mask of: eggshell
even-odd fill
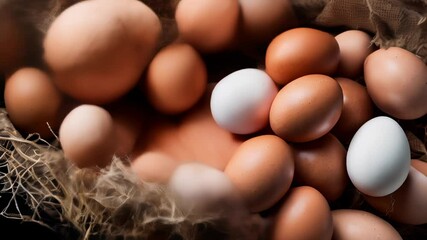
[[[275,133],[286,141],[295,142],[305,142],[314,140],[324,135],[330,131],[339,119],[342,110],[343,100],[342,90],[336,80],[328,76],[319,74],[311,74],[296,79],[284,86],[277,94],[272,103],[269,115],[270,126]]]
[[[366,195],[363,196],[367,203],[368,203],[375,209],[382,213],[387,217],[403,224],[418,225],[427,223],[427,170],[427,163],[415,159],[411,161],[411,165],[408,176],[403,185],[394,192],[388,195],[381,197],[374,197]]]
[[[125,160],[133,158],[132,153],[136,144],[137,140],[140,136],[141,130],[143,126],[147,124],[144,114],[143,107],[135,103],[133,99],[123,99],[120,101],[118,101],[105,107],[112,117],[115,131],[115,136],[117,144],[116,148],[115,155]]]
[[[341,209],[332,211],[333,223],[333,240],[351,240],[366,239],[389,240],[398,240],[402,239],[398,231],[389,223],[383,219],[369,212],[361,210],[351,209]]]
[[[92,167],[104,167],[110,163],[116,149],[116,142],[113,119],[107,110],[96,105],[82,104],[70,111],[62,122],[59,131],[59,139],[65,158],[69,160],[79,168]]]
[[[371,42],[373,38],[366,31],[352,29],[344,31],[335,36],[335,38],[339,46],[340,50],[340,58],[338,66],[336,75],[342,77],[355,78],[363,76],[363,70],[364,62],[368,55],[372,53],[376,49],[375,45]]]
[[[271,0],[267,1],[263,0],[240,0],[241,20],[239,26],[239,37],[242,44],[248,43],[252,45],[269,43],[276,35],[290,28],[297,26],[297,20],[292,7],[292,2],[288,0]]]
[[[131,165],[131,170],[138,175],[138,176],[142,181],[158,183],[162,184],[166,184],[169,182],[170,178],[175,170],[178,166],[179,162],[168,155],[162,153],[156,152],[147,151],[136,157],[132,160]]]
[[[329,133],[324,136],[316,140],[305,143],[296,143],[291,145],[294,153],[295,167],[295,174],[294,181],[299,185],[306,185],[316,188],[329,201],[335,201],[341,196],[348,185],[349,181],[346,169],[346,150],[344,147],[336,137]]]
[[[415,119],[424,116],[427,112],[427,66],[421,59],[412,53],[402,48],[396,47],[391,47],[387,49],[378,49],[367,57],[364,66],[364,77],[368,92],[376,106],[386,113],[398,119]]]
[[[370,196],[379,197],[387,195],[397,190],[407,178],[410,166],[410,149],[408,141],[404,132],[400,125],[390,117],[384,116],[379,116],[371,119],[361,126],[352,139],[348,148],[347,155],[347,171],[351,181],[358,190],[363,193]]]
[[[147,113],[147,123],[141,131],[141,135],[136,145],[133,155],[139,155],[146,151],[154,151],[164,153],[179,161],[186,161],[191,160],[203,163],[220,170],[224,170],[231,157],[236,149],[244,140],[217,125],[212,116],[209,105],[213,85],[209,85],[207,91],[197,105],[181,116],[173,118],[169,116],[160,115],[152,113]]]
[[[230,160],[226,167],[225,172],[237,189],[247,206],[251,212],[259,212],[267,209],[271,207],[281,199],[286,193],[290,187],[294,174],[294,161],[291,148],[287,143],[280,138],[274,135],[260,135],[249,139],[240,145]]]
[[[196,162],[189,162],[180,165],[176,168],[171,177],[168,186],[179,205],[186,210],[192,212],[199,212],[217,210],[229,203],[237,200],[238,198],[234,187],[228,176],[221,171],[204,164]]]
[[[340,86],[342,90],[343,94],[343,104],[342,111],[337,123],[334,126],[331,132],[347,146],[355,133],[365,122],[374,117],[374,105],[367,91],[366,87],[359,83],[351,79],[338,77],[336,79]]]
[[[51,139],[59,127],[61,119],[59,115],[62,104],[62,95],[54,85],[49,75],[40,69],[29,67],[24,67],[16,71],[6,80],[4,92],[4,100],[8,116],[15,127],[24,133],[38,133],[42,138]]]
[[[161,30],[160,20],[152,10],[140,1],[132,0],[117,1],[113,0],[94,0],[79,2],[64,10],[53,22],[49,27],[44,40],[44,59],[53,73],[55,82],[59,89],[68,95],[84,103],[97,104],[109,103],[123,96],[137,84],[144,69],[154,53]]]
[[[327,201],[322,194],[312,187],[304,186],[292,188],[287,194],[275,218],[271,232],[271,240],[296,240],[307,239],[330,240],[333,233],[333,229],[332,214]]]
[[[339,46],[333,35],[317,29],[302,27],[297,27],[286,31],[280,34],[273,39],[268,46],[265,58],[266,71],[277,84],[284,85],[297,78],[310,74],[317,74],[332,75],[336,71],[339,60]]]
[[[212,93],[210,104],[212,115],[216,123],[223,128],[233,133],[240,134],[248,134],[256,132],[264,128],[268,125],[268,119],[271,104],[276,95],[278,90],[273,80],[263,70],[252,68],[245,68],[234,72],[221,79],[215,86]]]
[[[175,114],[184,112],[194,106],[204,93],[207,85],[207,69],[200,55],[191,45],[183,43],[175,43],[167,46],[160,50],[148,66],[146,79],[144,79],[144,91],[150,102],[158,111],[168,114]]]
[[[218,52],[230,47],[236,34],[239,17],[239,4],[238,0],[181,0],[176,7],[175,18],[180,37],[185,41],[188,42],[200,51],[207,53]]]

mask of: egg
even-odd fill
[[[323,194],[324,197],[329,201],[334,201],[341,197],[348,185],[349,181],[346,169],[346,150],[345,148],[336,137],[329,133],[324,136],[316,140],[304,143],[296,143],[291,145],[294,153],[295,169],[295,174],[294,181],[299,185],[304,185],[313,187]]]
[[[347,146],[355,133],[365,122],[374,117],[374,111],[375,107],[367,91],[366,87],[359,83],[351,79],[339,77],[336,79],[342,90],[343,94],[343,104],[342,111],[337,123],[334,126],[331,132]]]
[[[228,48],[232,45],[237,30],[239,18],[239,4],[238,0],[180,0],[176,8],[175,18],[180,38],[194,46],[198,50],[205,53],[210,53],[222,51]]]
[[[195,105],[205,92],[207,81],[207,70],[204,61],[200,55],[191,45],[183,43],[172,43],[160,50],[154,57],[148,67],[146,78],[143,83],[144,88],[144,92],[151,104],[159,111],[166,114],[176,114],[181,113],[189,109]]]
[[[410,165],[410,147],[404,131],[398,123],[392,118],[385,116],[377,116],[364,123],[357,131],[353,137],[348,148],[346,164],[349,177],[354,186],[361,192],[367,195],[378,197],[387,195],[397,190],[403,183],[408,176]]]
[[[132,171],[143,181],[163,184],[167,184],[169,181],[173,173],[178,166],[179,162],[168,155],[163,153],[151,151],[147,151],[138,156],[133,159],[130,166]]]
[[[270,234],[272,240],[294,240],[308,239],[329,240],[332,238],[333,228],[332,214],[327,201],[322,194],[312,187],[304,186],[292,188],[285,197],[279,209],[272,225]]]
[[[252,212],[260,212],[271,207],[279,201],[286,193],[290,187],[294,174],[294,161],[291,148],[287,143],[280,138],[274,135],[260,135],[249,139],[242,143],[231,158],[225,169],[225,173],[231,180],[248,208]]]
[[[116,142],[114,125],[113,120],[109,112],[103,108],[95,105],[86,104],[82,104],[71,110],[66,116],[60,125],[59,134],[59,140],[65,158],[72,162],[75,165],[80,168],[104,167],[108,165],[111,161],[116,149]]]
[[[147,121],[141,131],[140,137],[132,154],[136,156],[148,151],[152,151],[164,153],[181,162],[185,162],[189,160],[196,161],[202,163],[220,170],[224,170],[234,152],[245,139],[231,133],[217,125],[212,116],[210,109],[210,97],[214,86],[210,83],[207,90],[200,101],[193,108],[179,116],[174,118],[170,116],[160,115],[153,112],[145,114]]]
[[[267,48],[265,56],[265,61],[266,71],[277,84],[284,85],[297,78],[310,74],[317,74],[332,75],[336,70],[338,65],[340,53],[338,44],[333,35],[317,29],[302,27],[296,27],[279,34],[270,42]]]
[[[178,205],[187,211],[203,213],[214,210],[218,211],[228,204],[238,202],[239,197],[236,193],[234,186],[228,177],[224,172],[201,163],[191,161],[180,165],[173,171],[167,186],[175,198]]]
[[[405,120],[416,119],[426,115],[427,111],[427,66],[419,57],[405,49],[397,47],[391,47],[387,49],[382,48],[377,50],[368,56],[364,64],[364,77],[368,92],[376,106],[384,112],[396,118]]]
[[[157,42],[161,32],[161,26],[159,18],[151,9],[141,2],[136,0],[94,0],[79,2],[64,10],[53,22],[48,29],[44,41],[44,58],[54,77],[54,82],[62,92],[84,103],[100,105],[113,102],[128,93],[138,82],[144,69],[152,57],[157,46]]]
[[[253,68],[244,68],[236,71],[228,75],[219,81],[215,86],[212,93],[210,104],[212,115],[218,125],[227,130],[233,133],[240,134],[247,134],[254,133],[264,128],[268,125],[268,119],[271,104],[278,91],[277,87],[274,82],[265,71]]]
[[[268,1],[262,0],[239,0],[241,19],[239,26],[239,36],[241,44],[249,43],[250,46],[255,46],[258,44],[265,44],[270,42],[275,36],[284,31],[299,25],[292,7],[292,2],[288,0],[272,0]]]
[[[62,106],[63,98],[61,94],[52,82],[51,78],[47,73],[40,69],[31,67],[25,67],[19,69],[9,76],[6,80],[4,92],[4,100],[8,116],[15,127],[24,133],[37,133],[43,138],[48,139],[52,139],[59,127],[61,119],[60,116],[60,110]]]
[[[389,240],[399,240],[403,239],[400,235],[398,231],[388,222],[381,218],[369,212],[363,210],[351,209],[338,209],[332,211],[333,223],[333,240],[349,240],[366,239]]]
[[[286,141],[295,142],[307,142],[319,138],[329,132],[337,122],[341,114],[343,102],[343,94],[341,89],[336,80],[328,76],[319,74],[309,74],[294,80],[281,88],[272,103],[269,115],[269,122],[272,129],[275,133]]]
[[[121,100],[105,106],[105,108],[110,114],[113,120],[114,127],[115,131],[115,136],[117,144],[115,154],[118,157],[124,160],[132,159],[134,157],[132,154],[137,141],[140,136],[141,130],[146,124],[145,113],[143,107],[135,103],[136,99],[129,98],[131,99],[121,99]]]
[[[377,47],[372,43],[373,37],[366,32],[361,30],[352,29],[344,31],[335,36],[335,38],[339,46],[340,52],[340,58],[336,74],[337,76],[351,78],[355,78],[363,76],[364,62],[368,55],[372,53]]]
[[[419,160],[413,159],[410,167],[408,176],[403,185],[394,192],[388,195],[380,197],[375,197],[367,195],[363,195],[364,200],[372,207],[384,215],[388,218],[400,223],[414,225],[427,224],[427,205],[426,207],[427,199],[427,163],[423,162]]]

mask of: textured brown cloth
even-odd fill
[[[373,42],[378,46],[384,48],[395,46],[404,48],[418,55],[427,63],[427,0],[292,0],[298,16],[302,22],[316,25],[324,27],[344,27],[350,29],[357,29],[369,32],[374,35]]]

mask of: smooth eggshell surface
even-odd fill
[[[343,94],[343,106],[342,111],[340,117],[331,132],[347,146],[355,133],[363,124],[374,116],[374,105],[367,91],[366,87],[359,83],[351,79],[345,78],[336,78],[342,90]]]
[[[55,133],[59,127],[61,119],[59,115],[63,100],[63,96],[54,85],[50,76],[45,72],[39,69],[30,67],[25,67],[14,72],[6,81],[4,93],[4,100],[8,116],[17,129],[27,133],[38,133],[42,138],[49,139],[53,137],[52,129]]]
[[[381,197],[375,197],[364,195],[364,199],[375,209],[392,219],[403,224],[418,225],[427,223],[427,168],[427,163],[417,160],[412,160],[412,164],[407,178],[401,187],[391,194]]]
[[[180,0],[176,8],[175,17],[180,37],[185,41],[189,43],[201,52],[217,52],[230,47],[236,34],[239,20],[239,4],[238,0],[206,0],[202,1],[196,0]]]
[[[69,112],[61,124],[59,131],[59,138],[65,158],[73,162],[76,166],[81,168],[88,167],[104,167],[110,163],[116,149],[116,142],[114,124],[111,115],[104,108],[94,105],[84,104],[78,106]]]
[[[277,84],[284,85],[297,78],[310,74],[317,74],[332,75],[336,71],[339,60],[339,46],[333,35],[323,31],[311,28],[300,27],[288,30],[278,35],[272,40],[267,49],[265,59],[266,71]]]
[[[297,240],[306,239],[329,240],[331,239],[333,232],[333,224],[331,211],[327,201],[322,194],[312,187],[304,186],[294,187],[287,193],[274,221],[271,233],[272,235],[272,240]]]
[[[291,184],[294,174],[294,161],[291,148],[287,143],[280,138],[274,135],[261,135],[249,139],[241,144],[232,157],[226,167],[225,172],[236,187],[251,212],[259,212],[270,208],[282,198],[288,190]]]
[[[131,90],[138,82],[144,69],[151,58],[157,45],[157,41],[160,35],[161,27],[159,19],[151,9],[140,1],[132,0],[117,1],[113,0],[94,0],[78,2],[65,10],[51,23],[44,39],[44,58],[53,74],[55,83],[62,92],[84,103],[95,104],[102,104],[109,103],[123,96]]]
[[[265,128],[268,124],[269,113],[272,102],[276,95],[278,90],[274,82],[267,73],[262,70],[251,68],[246,68],[234,72],[221,79],[215,86],[212,93],[210,104],[212,115],[218,125],[227,130],[233,133],[240,134],[250,134]]]
[[[377,50],[367,57],[364,66],[364,77],[369,94],[376,105],[384,112],[398,119],[414,119],[419,118],[427,114],[427,66],[421,59],[414,54],[402,48],[396,47],[389,47],[391,48]]]
[[[333,201],[337,199],[341,196],[348,185],[349,181],[346,169],[346,150],[344,147],[336,137],[329,133],[324,136],[316,140],[304,143],[296,143],[291,145],[294,153],[295,165],[295,182],[299,185],[305,185],[314,187],[325,196],[328,201]]]
[[[401,240],[402,238],[396,229],[389,223],[383,219],[369,212],[360,210],[350,209],[340,209],[338,210],[334,210],[332,211],[334,231],[333,235],[332,240],[354,240],[365,239],[388,240]]]
[[[305,142],[314,140],[324,135],[331,130],[338,120],[342,111],[343,99],[343,94],[341,89],[336,80],[328,76],[319,74],[311,74],[296,79],[284,86],[278,93],[273,101],[270,111],[270,126],[275,133],[286,141],[295,142]]]
[[[200,55],[191,45],[182,43],[175,43],[167,46],[160,50],[154,57],[148,67],[147,72],[146,79],[143,80],[144,92],[152,105],[159,111],[166,114],[176,114],[181,113],[189,109],[195,105],[205,92],[207,83],[207,69]]]
[[[407,178],[410,166],[410,149],[408,141],[404,132],[400,125],[390,117],[384,116],[379,116],[371,119],[361,126],[352,139],[348,148],[347,155],[347,171],[351,181],[358,190],[367,195],[379,197],[387,195],[397,190]]]

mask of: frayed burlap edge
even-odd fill
[[[111,165],[103,169],[80,169],[72,165],[64,158],[60,149],[46,142],[40,144],[41,139],[31,140],[22,138],[9,121],[5,109],[0,109],[0,131],[1,151],[0,164],[8,170],[0,176],[0,181],[3,185],[1,192],[11,193],[12,197],[6,207],[1,213],[5,217],[37,222],[44,224],[41,216],[47,213],[58,220],[69,224],[80,232],[83,240],[95,235],[106,236],[107,240],[119,237],[123,239],[144,239],[157,231],[164,231],[179,235],[184,239],[194,239],[196,234],[195,226],[202,224],[208,225],[221,217],[220,213],[196,214],[180,210],[173,198],[168,192],[165,186],[157,184],[142,182],[134,175],[120,159],[114,158]],[[22,214],[16,201],[16,197],[23,197],[34,213],[30,215]]]

